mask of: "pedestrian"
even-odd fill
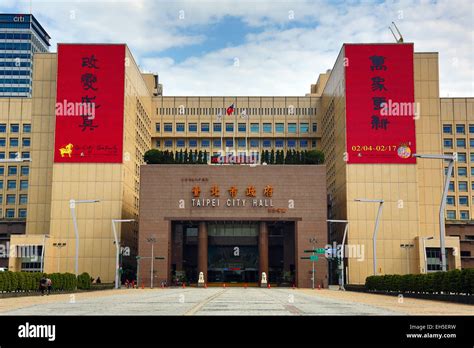
[[[101,280],[99,276],[96,281],[96,284],[101,284]]]
[[[134,287],[135,289],[135,280],[132,280],[132,285],[131,283],[133,289]]]
[[[42,276],[42,278],[40,280],[39,288],[41,292],[42,297],[43,296],[45,292],[47,285],[47,280],[45,276]]]
[[[130,280],[126,279],[125,284],[126,288],[129,288],[129,281]]]
[[[48,296],[51,292],[52,286],[52,280],[50,278],[46,278],[46,284],[48,292],[47,294]]]

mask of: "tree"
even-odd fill
[[[183,164],[188,164],[188,152],[186,148],[183,155]]]
[[[275,154],[274,149],[272,149],[270,154],[269,163],[270,164],[274,164],[275,162]]]
[[[199,163],[198,158],[198,150],[196,149],[194,153],[193,160],[192,164],[193,163],[194,164]]]
[[[307,164],[324,164],[325,158],[324,154],[322,151],[318,150],[311,150],[307,152],[307,159],[306,157]]]
[[[263,149],[261,152],[260,162],[262,165],[265,161],[265,156],[264,156],[265,154]]]
[[[164,157],[163,152],[157,149],[152,149],[145,152],[144,157],[144,159],[145,163],[150,164],[159,164],[163,163]]]
[[[207,164],[208,162],[208,154],[206,149],[204,152],[203,160],[203,164]]]
[[[269,151],[267,150],[265,150],[264,155],[264,162],[268,164],[269,162],[270,157],[269,155]]]
[[[203,160],[203,155],[202,150],[199,150],[198,156],[198,160],[197,162],[198,164],[202,164],[204,163]]]
[[[179,159],[178,163],[183,164],[184,162],[184,156],[183,151],[181,148],[179,154]]]

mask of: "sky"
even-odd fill
[[[29,13],[30,9],[52,38],[52,51],[56,51],[56,43],[127,43],[142,71],[157,73],[166,96],[241,96],[301,96],[309,93],[310,85],[315,83],[319,74],[332,68],[343,43],[396,42],[388,28],[392,21],[396,22],[406,42],[414,42],[416,52],[439,52],[440,66],[440,96],[445,97],[474,97],[474,0],[421,1],[405,0],[398,1],[278,0],[212,0],[164,1],[158,0],[0,0],[0,13]]]

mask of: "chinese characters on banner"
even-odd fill
[[[346,44],[344,48],[346,61],[345,73],[346,91],[346,130],[348,163],[396,163],[411,164],[416,163],[416,159],[412,156],[416,149],[414,88],[413,53],[413,44]]]
[[[122,163],[123,141],[125,65],[125,45],[58,44],[58,51],[57,94],[56,101],[56,119],[54,163]]]

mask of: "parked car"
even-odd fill
[[[2,267],[0,267],[0,272],[4,272],[8,271],[8,268]]]

